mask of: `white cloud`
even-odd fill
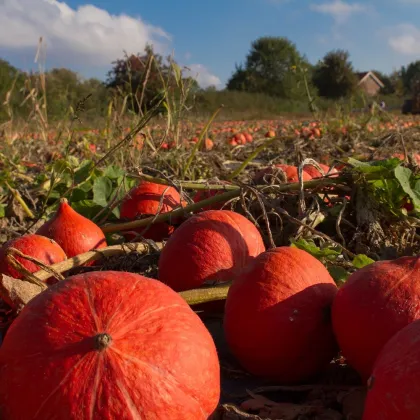
[[[191,77],[195,78],[200,86],[203,88],[206,88],[210,86],[221,87],[222,83],[220,79],[209,71],[206,67],[201,64],[192,64],[187,66],[189,67],[184,70],[184,74]]]
[[[149,24],[139,19],[122,14],[117,16],[110,14],[106,11],[89,4],[83,5],[76,9],[70,8],[66,3],[53,0],[3,0],[0,4],[0,46],[15,50],[31,48],[35,49],[40,35],[46,41],[47,53],[59,58],[63,65],[71,64],[75,60],[86,65],[100,66],[107,65],[117,58],[122,56],[124,50],[134,53],[141,52],[148,43],[152,43],[158,53],[166,50],[166,43],[170,42],[170,35],[160,28]]]
[[[147,44],[153,44],[155,52],[166,55],[171,51],[171,36],[164,29],[146,22],[139,16],[129,16],[125,14],[113,15],[107,11],[90,4],[86,4],[74,9],[63,2],[55,0],[0,0],[0,48],[6,49],[15,53],[28,52],[33,58],[41,36],[46,44],[46,60],[50,57],[56,65],[71,68],[80,67],[89,71],[110,66],[111,62],[118,58],[122,58],[125,50],[128,54],[142,52]],[[199,73],[197,79],[200,84],[220,84],[220,78],[211,74],[203,65],[195,64],[191,66],[195,73]]]
[[[415,26],[411,24],[402,24],[395,27],[391,30],[389,30],[393,32],[388,37],[388,43],[391,48],[396,52],[404,55],[413,56],[420,54],[420,29]]]
[[[346,22],[353,14],[364,12],[367,11],[367,7],[359,3],[348,3],[341,0],[332,0],[332,1],[319,4],[313,4],[309,7],[314,11],[332,16],[334,20],[337,24]]]

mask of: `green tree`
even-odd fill
[[[337,99],[348,96],[353,93],[357,85],[357,78],[353,70],[353,66],[349,59],[349,52],[342,50],[334,50],[327,53],[319,64],[315,68],[313,74],[313,82],[318,90],[320,96],[332,99]]]
[[[404,82],[402,77],[401,70],[397,71],[393,71],[389,77],[395,94],[399,96],[404,96],[405,92]]]
[[[143,54],[136,54],[126,55],[124,59],[119,59],[113,62],[113,66],[108,75],[106,85],[120,95],[129,98],[128,103],[132,110],[136,112],[140,109],[145,110],[151,107],[156,100],[163,95],[164,91],[170,92],[174,95],[183,95],[182,88],[188,85],[188,89],[193,93],[197,91],[199,87],[196,81],[189,77],[184,77],[182,71],[174,60],[169,57],[165,60],[161,55],[155,54],[151,46],[147,46]]]
[[[306,95],[305,88],[300,77],[300,72],[294,72],[293,70],[296,66],[311,67],[306,58],[299,53],[295,45],[289,39],[282,37],[261,37],[253,42],[244,64],[237,66],[227,84],[227,90],[235,90],[266,94],[287,99],[296,99]]]
[[[406,67],[403,66],[401,69],[401,77],[403,82],[405,93],[410,93],[412,90],[413,84],[420,80],[420,60],[411,63]]]
[[[380,93],[384,95],[388,95],[396,93],[396,86],[393,79],[392,75],[388,75],[380,71],[374,70],[371,71],[379,78],[384,85],[383,89],[381,87]]]

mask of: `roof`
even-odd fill
[[[369,72],[360,72],[356,73],[359,79],[359,83],[357,84],[361,84],[364,81],[370,77],[382,88],[384,87],[384,85],[381,81],[372,71],[367,71]]]

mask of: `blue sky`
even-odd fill
[[[358,70],[376,69],[387,72],[420,58],[420,0],[366,0],[362,1],[328,0],[194,0],[68,0],[60,2],[53,0],[0,0],[0,56],[22,69],[37,68],[34,59],[40,35],[46,42],[39,61],[47,67],[69,67],[88,77],[92,76],[103,78],[114,59],[123,56],[123,50],[134,53],[142,51],[146,43],[153,43],[157,51],[166,55],[173,52],[178,63],[189,67],[202,86],[215,85],[222,88],[238,63],[244,61],[252,41],[261,36],[286,36],[296,44],[299,50],[315,63],[330,49],[341,48],[349,50],[354,67]]]

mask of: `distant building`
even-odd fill
[[[358,85],[366,94],[370,96],[374,96],[378,94],[380,90],[384,85],[378,77],[372,72],[368,71],[369,72],[362,72],[356,73],[359,80]]]

